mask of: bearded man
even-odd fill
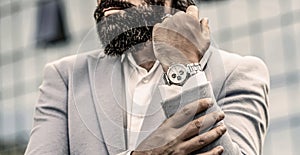
[[[40,88],[40,96],[35,108],[34,123],[29,143],[25,154],[31,155],[52,154],[115,154],[148,155],[199,154],[203,155],[224,154],[232,155],[243,154],[261,154],[264,140],[268,125],[268,101],[269,79],[267,68],[260,59],[248,56],[243,57],[220,50],[211,45],[210,32],[207,18],[199,20],[198,9],[191,0],[167,0],[163,1],[145,0],[99,0],[95,15],[97,30],[103,49],[64,58],[46,65],[45,70],[44,80]]]

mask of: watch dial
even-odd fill
[[[187,72],[185,66],[181,64],[175,64],[177,65],[172,65],[169,69],[167,74],[169,78],[169,80],[173,83],[178,84],[182,84],[185,80],[187,77]]]

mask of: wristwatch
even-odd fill
[[[181,86],[186,82],[186,80],[200,71],[202,71],[202,67],[201,67],[200,63],[192,63],[190,64],[185,65],[181,64],[177,64],[171,65],[167,71],[167,73],[164,73],[163,78],[164,79],[166,84],[168,85],[172,85],[172,84],[176,85]]]

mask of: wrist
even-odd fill
[[[161,65],[164,72],[166,73],[170,67],[170,66],[178,64],[188,65],[189,64],[195,64],[199,63],[202,57],[198,56],[200,57],[198,59],[196,56],[194,57],[191,58],[191,57],[183,59],[184,58],[176,58],[176,59],[175,61],[173,57],[173,61],[168,60],[170,61],[167,61],[161,62]]]
[[[192,76],[196,74],[201,71],[202,71],[202,67],[201,67],[200,63],[191,63],[187,64],[175,64],[171,65],[165,73],[164,72],[163,78],[166,84],[168,85],[172,85],[172,84],[180,86],[183,86],[186,81]]]

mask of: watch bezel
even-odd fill
[[[165,76],[166,76],[165,79],[166,77],[166,81],[169,85],[173,84],[181,86],[185,83],[189,76],[189,73],[186,66],[182,64],[174,64],[169,67]],[[184,78],[185,79],[180,82],[177,82],[173,81],[171,76],[173,75],[170,75],[170,72],[176,67],[180,66],[183,70],[184,68],[184,71],[186,75]]]

